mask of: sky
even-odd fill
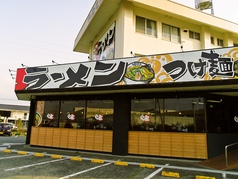
[[[73,52],[74,41],[90,10],[93,5],[95,0],[0,0],[0,63],[2,67],[0,71],[0,104],[8,104],[29,105],[29,101],[24,101],[18,100],[14,91],[15,79],[15,72],[17,68],[22,68],[21,64],[28,66],[37,66],[50,65],[52,64],[52,60],[58,63],[72,63],[76,62],[87,61],[88,54]],[[238,23],[238,13],[237,9],[238,5],[238,0],[213,0],[214,15],[233,22]],[[172,0],[174,1],[193,8],[195,7],[195,0]],[[206,13],[210,13],[210,11],[206,11]]]

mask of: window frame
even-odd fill
[[[85,119],[85,129],[89,129],[112,130],[113,128],[113,124],[114,106],[114,101],[112,100],[100,100],[95,99],[93,100],[87,100],[86,106]]]
[[[210,40],[211,42],[211,44],[215,45],[214,37],[211,36]]]
[[[59,127],[59,123],[60,107],[60,102],[59,100],[55,100],[49,101],[51,100],[46,100],[45,102],[44,100],[44,105],[42,113],[42,126],[45,127]],[[38,112],[37,110],[36,112]]]
[[[162,23],[162,39],[165,40],[172,42],[181,43],[181,31],[179,27],[173,26],[168,24]],[[165,32],[165,27],[167,27],[168,32]],[[175,32],[175,29],[178,33],[179,34],[175,34],[172,32]],[[173,37],[176,36],[176,38]],[[173,39],[178,39],[176,40]]]
[[[183,132],[202,133],[206,132],[206,115],[205,111],[204,98],[196,97],[190,97],[186,98],[139,98],[131,99],[131,106],[130,131],[143,131],[176,132]]]
[[[146,18],[136,15],[136,18],[135,31],[142,34],[148,35],[154,37],[158,38],[157,37],[157,22],[154,20]],[[153,28],[149,28],[149,26],[148,28],[149,22],[153,23],[153,21],[155,26],[153,30]],[[136,23],[139,22],[139,19],[142,20],[144,20],[143,24]],[[149,32],[150,31],[152,32]]]
[[[221,39],[217,38],[217,45],[223,47],[224,46],[224,42],[223,39]]]
[[[200,33],[192,31],[189,30],[189,38],[193,39],[198,40],[200,41],[201,37],[200,39]],[[196,38],[197,37],[199,38]]]
[[[113,130],[114,106],[114,99],[78,99],[74,100],[68,99],[58,100],[47,100],[37,101],[36,109],[35,113],[39,115],[39,120],[35,120],[33,125],[37,127],[51,127],[61,128],[84,129]]]
[[[59,128],[75,128],[79,129],[80,128],[85,128],[85,115],[86,107],[85,109],[86,104],[86,100],[61,100],[60,102],[60,106],[59,123]],[[69,124],[73,125],[70,127]]]

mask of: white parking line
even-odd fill
[[[213,173],[220,174],[224,175],[222,174],[226,174],[238,176],[238,172],[234,171],[224,170],[208,169],[204,168],[198,168],[188,167],[174,166],[168,165],[170,166],[159,165],[155,165],[155,167],[162,167],[172,169],[184,170],[187,171],[185,170],[189,171],[204,172]]]
[[[81,171],[77,173],[66,176],[59,178],[60,179],[64,179],[69,178],[74,176],[79,175],[83,173],[85,173],[89,171],[94,170],[98,168],[106,166],[111,164],[113,163],[105,163],[107,164],[96,166],[98,167],[94,167],[86,170]]]
[[[170,164],[165,164],[165,166],[158,169],[145,178],[143,179],[150,179],[160,172],[167,166]]]
[[[61,159],[53,160],[52,162],[52,160],[44,162],[33,164],[19,167],[7,169],[3,170],[5,171],[10,171],[20,169],[31,167],[41,165],[50,163],[57,162],[68,159],[70,158],[63,158],[65,159]]]
[[[19,155],[7,157],[4,157],[0,158],[0,160],[8,159],[12,158],[25,157],[32,156],[32,154],[28,155]]]
[[[210,169],[202,168],[185,167],[169,165],[163,165],[155,164],[154,166],[159,168],[158,171],[162,168],[172,169],[185,170],[200,172],[204,172],[220,174],[225,175],[233,175],[238,176],[238,172],[234,171],[224,170],[221,171],[221,170]],[[5,171],[14,170],[22,168],[30,167],[32,166],[44,164],[49,162],[44,162],[42,163],[36,164],[20,167],[5,170]],[[129,165],[140,165],[140,163],[136,162],[128,162]],[[106,162],[110,163],[114,163],[114,160],[103,160]],[[87,160],[89,161],[92,159],[90,158],[84,158],[82,157],[83,160]],[[63,157],[67,159],[71,158],[70,157],[65,155],[61,157]],[[35,154],[32,152],[30,155],[30,153],[29,151],[27,156],[31,155]],[[51,161],[52,162],[56,162],[65,159],[59,159],[61,160]],[[53,154],[44,154],[47,156],[51,156]],[[18,152],[18,150],[12,150],[12,152]],[[0,159],[1,160],[5,159],[3,158],[5,157],[1,158]],[[66,175],[66,178],[68,178],[72,176],[67,177]],[[21,157],[22,155],[18,156]],[[153,174],[152,172],[151,176]],[[147,176],[150,177],[150,176],[151,175]],[[62,179],[64,178],[63,176]],[[75,175],[77,175],[76,173]],[[13,157],[14,159],[14,156]],[[80,175],[80,172],[79,173]]]

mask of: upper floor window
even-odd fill
[[[162,24],[162,37],[165,41],[166,40],[174,42],[179,42],[180,44],[180,28],[172,26],[166,24]]]
[[[217,45],[219,46],[223,46],[223,40],[221,39],[217,39]]]
[[[149,19],[148,19],[138,16],[136,16],[136,32],[142,33],[144,34],[151,35],[155,37],[157,37],[156,23],[157,22]]]
[[[215,45],[213,44],[215,44],[214,39],[214,37],[211,37],[211,44]]]
[[[196,39],[196,40],[200,40],[200,33],[195,32],[191,31],[189,31],[189,38]]]
[[[22,118],[27,119],[27,113],[24,113],[24,117]]]

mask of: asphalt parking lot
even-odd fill
[[[187,160],[175,159],[135,156],[117,156],[108,154],[76,151],[33,147],[26,145],[16,145],[14,146],[10,146],[0,152],[0,178],[27,179],[27,178],[52,179],[58,178],[62,179],[67,178],[119,178],[128,179],[132,178],[161,179],[179,178],[186,179],[238,179],[238,171],[224,171],[214,170],[202,167],[196,164],[199,161],[193,160]]]

